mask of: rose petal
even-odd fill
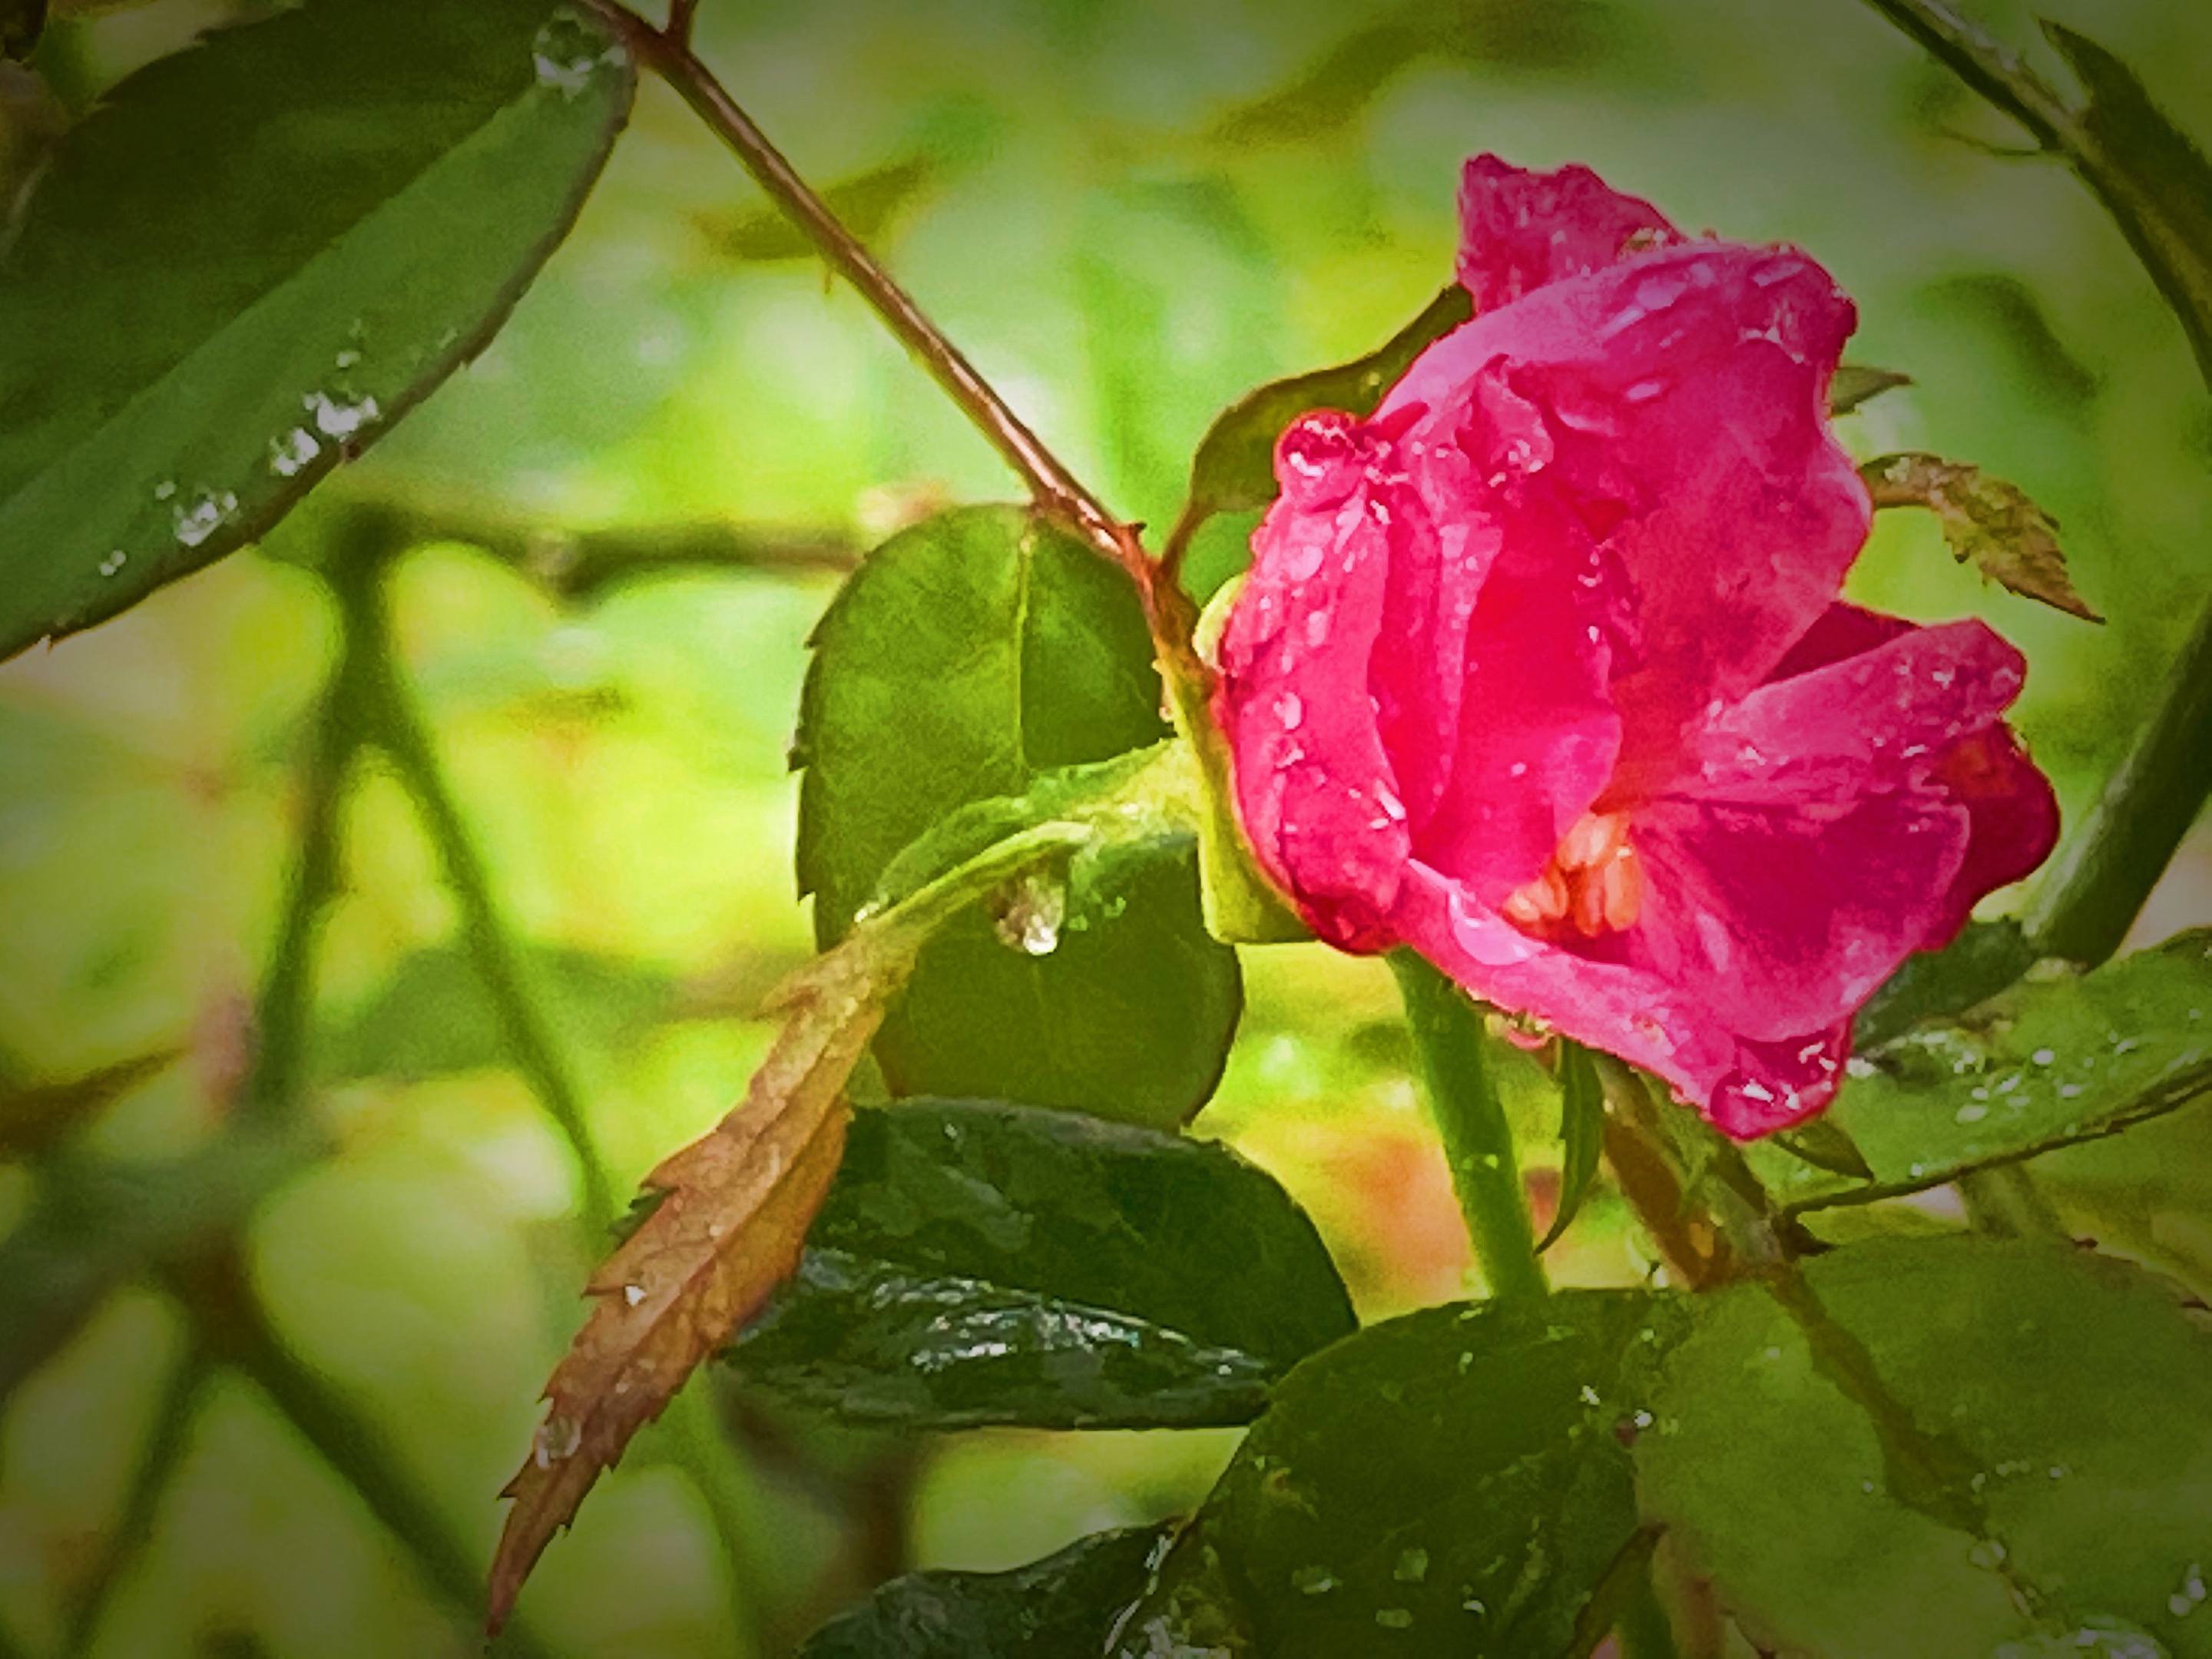
[[[1505,308],[1481,315],[1430,348],[1383,401],[1378,420],[1419,404],[1431,412],[1407,435],[1407,447],[1442,447],[1459,436],[1472,388],[1489,376],[1542,414],[1549,484],[1617,563],[1632,597],[1633,629],[1616,667],[1615,700],[1629,719],[1622,763],[1636,771],[1669,769],[1682,728],[1716,699],[1731,702],[1762,683],[1829,606],[1867,532],[1870,507],[1855,469],[1826,428],[1823,391],[1853,322],[1852,307],[1814,264],[1796,253],[1702,243],[1651,253],[1541,288]],[[1429,474],[1414,471],[1434,524],[1452,525],[1481,507],[1463,496],[1438,498]]]
[[[1778,1073],[1769,1046],[1747,1042],[1706,1015],[1690,994],[1644,968],[1581,956],[1524,935],[1448,878],[1417,859],[1408,866],[1390,924],[1401,939],[1477,997],[1537,1018],[1570,1037],[1619,1056],[1664,1079],[1686,1101],[1709,1102],[1725,1079],[1764,1079],[1779,1099],[1799,1085],[1796,1076]],[[1816,1110],[1820,1101],[1808,1101],[1803,1111]]]
[[[1937,789],[1925,786],[1850,797],[1747,805],[1713,800],[1663,799],[1636,815],[1631,834],[1645,872],[1645,895],[1638,924],[1616,939],[1627,959],[1693,998],[1702,1017],[1741,1038],[1775,1042],[1832,1025],[1854,1011],[1939,926],[1971,832],[1967,814]]]
[[[1465,163],[1459,199],[1462,238],[1456,273],[1480,311],[1492,311],[1550,283],[1611,265],[1626,255],[1680,240],[1679,232],[1648,203],[1613,191],[1587,167],[1571,165],[1549,174],[1516,167],[1486,154]]]
[[[1394,899],[1406,856],[1408,832],[1367,691],[1369,668],[1382,625],[1393,539],[1418,532],[1410,499],[1395,526],[1386,500],[1393,489],[1376,465],[1376,441],[1348,416],[1326,413],[1297,422],[1278,445],[1278,470],[1285,491],[1255,537],[1255,562],[1224,631],[1214,713],[1230,740],[1240,821],[1259,860],[1321,936],[1349,949],[1373,948],[1373,931]]]

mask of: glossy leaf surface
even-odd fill
[[[2081,976],[2026,981],[1958,1015],[1923,1024],[1851,1060],[1851,1075],[1826,1120],[1847,1135],[1874,1174],[1870,1182],[1833,1174],[1759,1143],[1745,1149],[1754,1168],[1784,1206],[1797,1212],[1868,1200],[1946,1183],[1965,1170],[2105,1135],[2185,1105],[2212,1088],[2212,932],[2197,930]]]
[[[1681,1304],[1638,1291],[1569,1292],[1534,1306],[1447,1305],[1372,1327],[1303,1365],[1278,1388],[1275,1406],[1253,1431],[1123,1632],[1119,1659],[1205,1648],[1235,1631],[1270,1659],[1334,1659],[1346,1654],[1560,1656],[1581,1650],[1585,1607],[1619,1563],[1642,1553],[1628,1449],[1647,1425],[1645,1373],[1674,1338]]]
[[[0,656],[99,622],[258,536],[319,477],[363,447],[485,344],[570,223],[628,112],[635,79],[628,61],[576,8],[550,0],[487,0],[467,5],[321,0],[317,4],[220,34],[125,79],[59,146],[0,268]]]
[[[726,1356],[751,1384],[796,1403],[852,1419],[941,1428],[994,1422],[1042,1427],[1190,1425],[1247,1422],[1265,1407],[1267,1386],[1299,1360],[1356,1328],[1346,1291],[1310,1223],[1274,1180],[1226,1148],[1073,1115],[988,1103],[916,1100],[856,1114],[843,1166],[811,1234],[799,1274]]]
[[[800,1659],[1054,1659],[1100,1653],[1119,1613],[1141,1591],[1151,1559],[1164,1540],[1160,1528],[1132,1528],[1088,1536],[1042,1560],[1006,1573],[931,1571],[908,1575],[883,1586],[866,1603],[821,1628],[800,1650]]]
[[[869,556],[817,628],[794,758],[804,768],[797,869],[824,945],[841,938],[894,857],[951,814],[979,801],[1023,796],[1046,774],[1143,748],[1165,737],[1148,636],[1127,579],[1082,545],[1014,507],[952,511],[897,536]],[[1184,843],[1125,871],[1117,889],[1004,930],[988,906],[975,906],[925,948],[910,983],[877,1038],[876,1054],[896,1092],[1007,1097],[1164,1126],[1188,1118],[1212,1091],[1242,1006],[1235,954],[1206,936],[1199,911],[1194,843]]]
[[[2136,1654],[2212,1655],[2212,1620],[2202,1613],[2203,1570],[2212,1553],[2212,1336],[2167,1286],[2124,1264],[2062,1246],[1953,1237],[1872,1242],[1802,1263],[1802,1290],[1788,1298],[1759,1284],[1733,1287],[1704,1306],[1697,1329],[1667,1361],[1651,1407],[1658,1423],[1636,1447],[1643,1504],[1760,1647],[1830,1658],[1940,1659],[2098,1650],[2099,1631],[2130,1627],[2156,1639]]]

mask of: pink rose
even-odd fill
[[[1853,1012],[1910,953],[1948,942],[1980,896],[2038,866],[2057,835],[2054,796],[2000,718],[2024,678],[2020,653],[1976,620],[1923,628],[1840,603],[1838,591],[1869,530],[1869,496],[1827,426],[1826,393],[1855,312],[1826,273],[1799,252],[1684,239],[1646,204],[1613,193],[1585,168],[1531,174],[1485,156],[1467,164],[1460,270],[1478,315],[1425,352],[1368,420],[1320,412],[1292,425],[1277,447],[1281,496],[1255,537],[1255,563],[1224,635],[1216,713],[1231,743],[1241,821],[1263,866],[1322,938],[1354,951],[1409,945],[1478,995],[1650,1069],[1738,1139],[1786,1127],[1820,1109],[1838,1086]]]

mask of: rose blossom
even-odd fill
[[[1766,1133],[1818,1111],[1837,1087],[1854,1012],[1910,953],[1948,941],[1980,896],[2033,870],[2056,837],[2055,799],[1999,716],[2022,684],[2021,655],[1977,620],[1924,628],[1840,603],[1838,591],[1869,528],[1869,495],[1829,430],[1825,398],[1855,312],[1822,270],[1798,252],[1684,239],[1645,203],[1615,194],[1584,168],[1532,174],[1483,156],[1466,167],[1461,272],[1478,314],[1423,354],[1367,421],[1328,411],[1301,418],[1278,444],[1279,500],[1254,538],[1255,562],[1224,634],[1216,714],[1231,743],[1239,817],[1261,863],[1322,938],[1355,951],[1410,945],[1477,995],[1653,1071],[1736,1138]]]

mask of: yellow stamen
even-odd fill
[[[1512,893],[1502,908],[1504,917],[1527,933],[1553,938],[1572,933],[1590,939],[1633,926],[1640,913],[1645,884],[1644,872],[1629,839],[1627,815],[1586,813],[1568,830],[1540,878]]]

